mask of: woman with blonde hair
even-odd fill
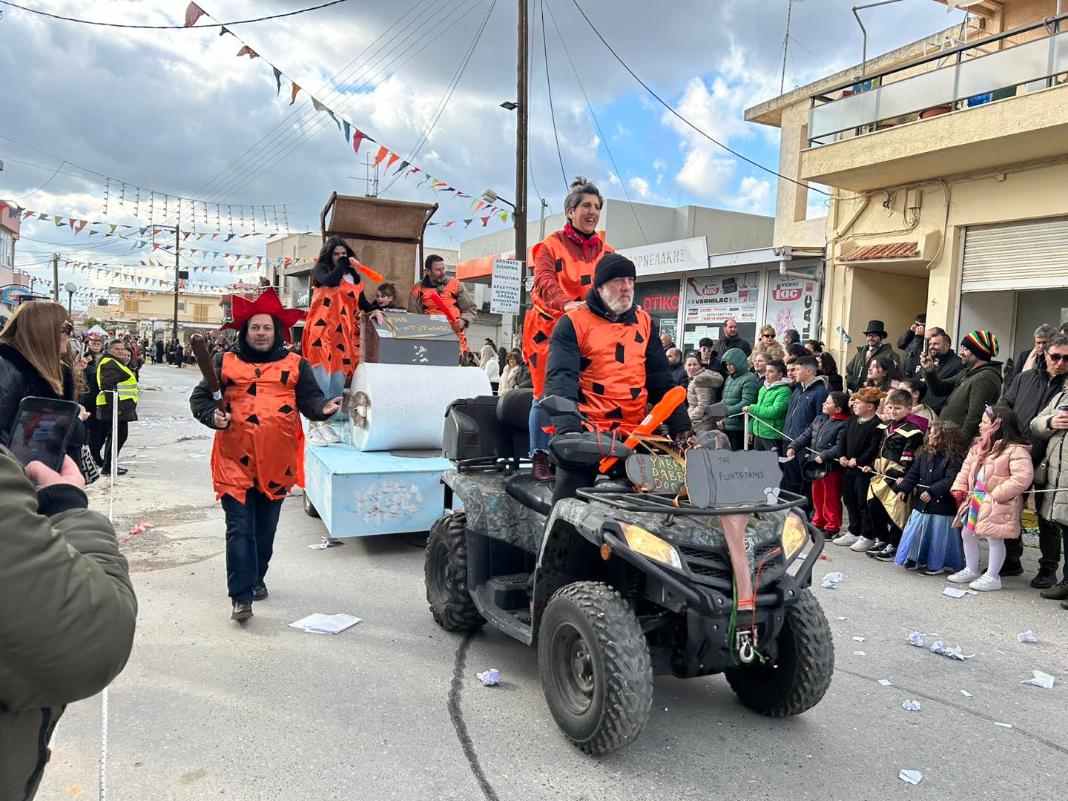
[[[753,359],[759,354],[764,356],[765,363],[778,360],[783,360],[785,352],[782,345],[775,340],[776,332],[773,326],[767,325],[763,325],[759,331],[759,336],[748,359],[750,365],[754,366]]]

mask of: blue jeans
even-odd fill
[[[280,512],[282,500],[272,500],[255,489],[249,489],[244,504],[225,494],[221,501],[226,521],[226,559],[228,594],[234,602],[252,602],[252,587],[263,583],[273,551],[273,543]]]
[[[345,374],[341,372],[331,372],[323,365],[312,366],[312,371],[320,388],[328,400],[342,396],[345,386]],[[344,420],[344,415],[340,410],[330,420]]]
[[[536,452],[547,452],[550,435],[542,429],[551,424],[548,414],[541,409],[538,399],[534,399],[529,414],[528,422],[530,445],[530,454],[532,458]]]

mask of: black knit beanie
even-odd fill
[[[620,254],[612,252],[604,255],[598,262],[595,268],[593,281],[594,289],[611,280],[623,277],[636,278],[636,268],[633,262]]]

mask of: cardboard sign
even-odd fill
[[[732,451],[697,448],[686,452],[686,483],[689,499],[694,506],[701,508],[758,505],[775,503],[781,478],[781,471],[776,453],[772,451]]]
[[[683,487],[686,477],[684,466],[667,455],[633,454],[625,461],[626,475],[638,491],[675,496]]]

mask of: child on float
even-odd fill
[[[907,474],[897,485],[899,501],[905,502],[912,493],[912,511],[904,529],[895,559],[896,565],[922,570],[927,575],[938,575],[944,572],[957,572],[965,565],[960,535],[953,527],[954,515],[958,505],[949,492],[960,470],[969,448],[961,427],[949,422],[936,422],[929,430]]]
[[[862,469],[872,465],[877,455],[881,438],[880,421],[875,412],[884,394],[876,388],[865,387],[853,394],[848,402],[853,413],[846,422],[840,434],[838,463],[843,469],[843,499],[848,515],[848,530],[833,540],[835,545],[846,546],[858,552],[867,551],[874,543],[866,500],[871,476]]]
[[[906,390],[894,390],[887,397],[884,406],[885,420],[879,426],[883,433],[879,453],[873,465],[865,470],[872,474],[867,497],[875,543],[866,553],[880,561],[894,561],[904,526],[909,516],[909,503],[898,498],[897,481],[905,476],[923,440],[923,429],[910,418],[912,397]]]
[[[793,459],[800,451],[803,465],[802,472],[810,471],[813,478],[811,487],[813,510],[812,525],[822,530],[829,539],[837,538],[842,524],[843,469],[837,462],[840,453],[842,433],[849,418],[849,396],[844,392],[830,392],[822,406],[822,414],[818,415],[799,437],[788,445],[786,456]]]
[[[972,590],[993,591],[1001,589],[1000,572],[1006,557],[1005,540],[1020,537],[1020,521],[1023,505],[1023,496],[1033,482],[1033,468],[1030,451],[1030,437],[1022,431],[1016,413],[1008,407],[999,405],[994,407],[987,406],[980,423],[979,435],[972,445],[951,490],[959,504],[954,525],[961,527],[966,567],[948,578],[953,583],[967,583]],[[980,538],[988,540],[988,569],[980,576]]]

